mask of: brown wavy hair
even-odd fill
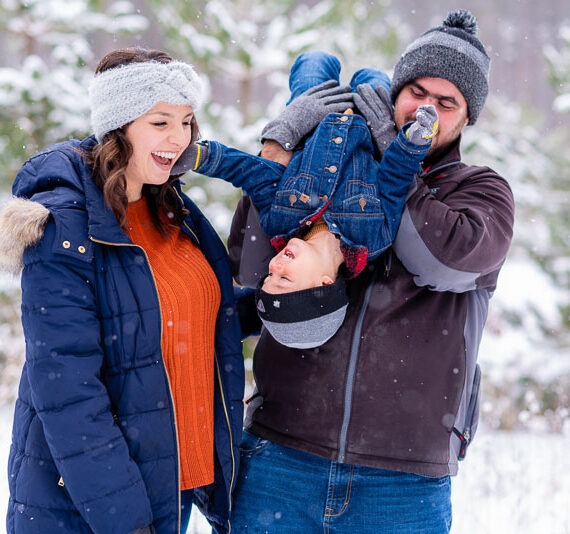
[[[129,124],[107,133],[86,157],[93,170],[94,180],[103,193],[105,199],[115,214],[121,227],[126,230],[127,226],[126,217],[127,201],[125,171],[133,151],[132,146],[126,135],[126,130]],[[142,189],[142,194],[146,199],[154,225],[162,235],[167,235],[168,225],[173,224],[180,225],[188,212],[184,207],[178,195],[170,183],[178,178],[172,175],[168,181],[160,186],[145,184]],[[168,54],[159,50],[139,48],[126,48],[113,51],[103,57],[96,69],[96,74],[121,66],[134,63],[151,62],[170,63],[174,59]],[[199,130],[197,122],[194,116],[191,123],[191,142],[195,142],[199,136]]]

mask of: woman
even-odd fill
[[[217,532],[228,532],[231,497],[239,456],[236,452],[242,428],[243,368],[241,335],[234,299],[230,267],[224,245],[198,208],[181,191],[175,163],[199,132],[194,114],[201,101],[201,84],[192,67],[156,50],[123,49],[108,54],[98,65],[90,90],[94,136],[55,145],[32,157],[20,170],[13,185],[14,196],[2,214],[0,261],[13,271],[22,266],[22,318],[26,342],[26,356],[14,418],[13,440],[9,460],[10,499],[7,522],[8,533],[38,532],[161,533],[185,531],[193,502],[203,510]]]

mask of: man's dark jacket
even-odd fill
[[[480,372],[476,361],[489,303],[512,239],[514,210],[513,195],[507,182],[488,167],[468,166],[460,162],[459,141],[447,154],[417,176],[414,189],[410,192],[393,248],[368,266],[360,276],[347,282],[350,302],[344,325],[324,346],[308,350],[290,349],[275,342],[265,330],[255,350],[253,367],[257,390],[248,407],[247,427],[261,437],[336,461],[432,476],[456,475],[458,459],[462,458],[477,426]],[[236,264],[238,279],[247,282],[253,251],[248,249],[252,222],[246,198],[235,214],[229,251]],[[253,242],[259,248],[260,237]],[[252,270],[263,272],[259,265]]]

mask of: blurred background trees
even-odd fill
[[[42,147],[61,140],[89,134],[88,84],[99,58],[116,47],[137,45],[164,49],[196,66],[207,84],[207,103],[198,115],[203,138],[212,137],[254,153],[259,150],[258,136],[265,122],[279,111],[288,96],[287,77],[292,60],[302,51],[319,48],[335,53],[342,60],[344,82],[357,67],[372,66],[390,71],[409,41],[440,22],[457,3],[448,0],[419,6],[413,0],[305,0],[0,0],[0,197],[9,195],[11,181],[25,159]],[[484,419],[496,428],[539,426],[558,431],[570,420],[568,411],[570,391],[570,160],[568,129],[570,122],[570,14],[564,0],[551,0],[547,6],[530,0],[470,0],[467,7],[479,18],[479,35],[492,56],[491,91],[487,107],[475,128],[466,130],[463,151],[466,162],[491,166],[511,182],[517,203],[516,236],[492,305],[480,356],[485,376]],[[12,401],[24,351],[18,314],[18,280],[0,274],[0,403]],[[222,236],[226,236],[239,192],[223,182],[188,175],[187,191],[203,208]]]

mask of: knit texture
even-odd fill
[[[285,346],[301,349],[315,348],[324,344],[337,332],[344,320],[347,311],[348,301],[345,282],[343,276],[337,276],[336,281],[332,284],[287,293],[273,294],[265,292],[262,288],[263,280],[259,283],[255,296],[257,311],[264,326],[275,340]]]
[[[477,37],[477,19],[467,10],[458,10],[449,13],[442,25],[429,30],[409,45],[395,66],[391,89],[392,100],[395,101],[399,93],[406,84],[423,77],[443,78],[455,85],[465,98],[468,106],[469,120],[470,125],[475,123],[485,103],[488,93],[488,82],[490,59],[483,45]]]
[[[220,302],[220,289],[213,271],[198,247],[176,227],[172,229],[167,240],[153,227],[145,198],[127,205],[128,234],[132,241],[144,249],[152,269],[158,292],[162,315],[162,350],[175,407],[180,459],[180,482],[182,490],[189,489],[211,483],[214,479],[213,399],[214,393],[214,340],[215,324]]]
[[[158,103],[163,102],[174,105],[190,105],[195,112],[200,106],[203,98],[203,87],[200,79],[190,64],[174,61],[169,63],[151,62],[134,63],[111,69],[95,75],[89,87],[92,129],[99,143],[105,134],[129,123],[146,113]]]

